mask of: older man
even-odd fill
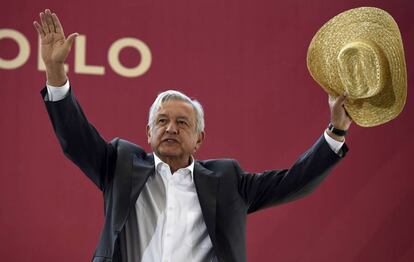
[[[245,228],[247,214],[271,206],[301,197],[316,187],[347,151],[343,136],[351,123],[343,107],[346,96],[341,96],[330,102],[332,126],[318,140],[290,169],[268,171],[261,173],[248,173],[243,171],[235,160],[226,159],[198,161],[193,156],[204,140],[204,117],[201,105],[180,92],[170,90],[162,93],[157,97],[150,109],[147,131],[148,142],[154,153],[146,153],[142,148],[127,141],[117,138],[108,143],[104,141],[96,130],[87,120],[74,96],[65,73],[63,64],[77,34],[72,34],[66,38],[57,16],[48,9],[40,14],[41,23],[33,22],[41,39],[41,51],[47,74],[47,86],[41,92],[58,139],[65,153],[104,193],[105,221],[100,240],[92,261],[246,261]]]

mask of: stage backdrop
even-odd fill
[[[204,105],[206,113],[206,141],[196,157],[200,159],[225,157],[237,159],[245,170],[252,171],[287,167],[322,134],[330,119],[326,93],[311,79],[306,67],[306,52],[313,35],[330,18],[347,9],[362,6],[375,6],[387,10],[399,24],[405,47],[408,76],[408,96],[404,111],[396,120],[375,128],[352,126],[347,140],[350,150],[348,155],[313,194],[299,201],[265,210],[249,216],[247,232],[248,261],[355,261],[372,262],[391,261],[414,262],[414,174],[411,167],[414,144],[413,133],[414,99],[412,89],[414,57],[414,6],[410,0],[382,1],[317,0],[303,1],[178,0],[174,1],[145,0],[91,1],[15,1],[2,1],[0,21],[0,133],[2,137],[0,159],[0,260],[9,262],[32,261],[89,261],[94,251],[103,221],[103,207],[102,194],[63,154],[55,137],[39,92],[45,83],[45,74],[38,55],[38,39],[32,23],[46,7],[58,13],[66,33],[80,32],[67,61],[68,74],[73,89],[90,120],[107,140],[117,136],[133,141],[149,150],[145,133],[148,109],[157,94],[165,89],[178,89],[197,99]]]

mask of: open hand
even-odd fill
[[[78,34],[74,33],[70,35],[66,39],[64,33],[63,28],[56,14],[51,12],[48,8],[45,12],[41,12],[40,15],[41,25],[36,20],[33,23],[41,39],[41,55],[46,67],[50,66],[54,66],[59,64],[63,64],[67,57],[70,51],[73,42],[75,38]]]

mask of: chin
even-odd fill
[[[160,156],[167,157],[175,157],[179,155],[179,152],[175,151],[167,150],[162,150],[158,151],[158,153]]]

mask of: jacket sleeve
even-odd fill
[[[329,172],[345,155],[348,149],[345,143],[338,154],[334,153],[329,146],[322,135],[315,144],[307,151],[288,169],[266,171],[262,173],[247,173],[242,170],[237,162],[233,162],[237,173],[240,174],[239,185],[239,192],[242,197],[248,206],[248,213],[254,212],[264,208],[294,200],[302,197],[310,193],[319,185]]]
[[[116,156],[116,152],[114,149],[118,140],[117,138],[113,142],[108,143],[101,137],[97,131],[88,121],[74,95],[71,89],[68,94],[64,99],[54,102],[44,99],[47,95],[47,90],[43,87],[41,93],[54,130],[63,151],[66,156],[72,161],[103,191],[109,182],[113,173]]]

